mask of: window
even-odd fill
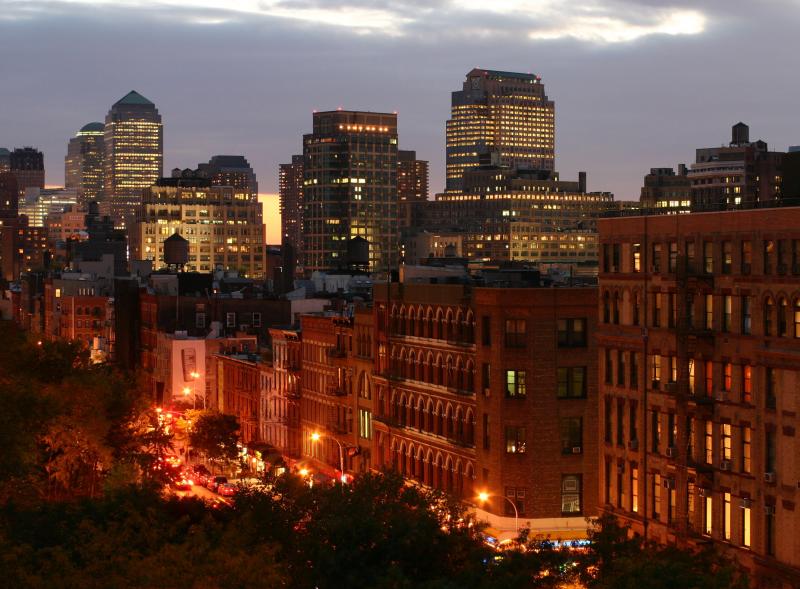
[[[776,466],[776,436],[774,431],[767,431],[765,434],[765,472],[775,472]]]
[[[742,533],[741,542],[742,546],[749,548],[751,547],[751,509],[748,505],[743,505],[742,510],[742,514],[741,529]]]
[[[505,492],[509,501],[504,501],[504,512],[506,517],[513,517],[517,515],[521,516],[525,514],[525,505],[526,489],[521,487],[506,487]]]
[[[678,436],[676,417],[674,413],[667,413],[667,446],[674,449],[677,445],[677,434]]]
[[[713,531],[713,504],[712,497],[708,493],[704,498],[704,520],[703,533],[708,536],[711,536]]]
[[[505,322],[505,346],[511,348],[524,348],[526,344],[526,337],[527,327],[525,319],[507,319]]]
[[[765,550],[768,555],[773,556],[775,555],[775,527],[774,506],[773,510],[766,513],[765,516]]]
[[[705,294],[705,313],[704,328],[707,330],[713,330],[713,294]]]
[[[752,242],[746,240],[741,242],[741,273],[748,276],[751,272],[752,262]]]
[[[637,353],[631,351],[630,356],[630,375],[629,384],[630,388],[634,389],[638,389],[639,385],[638,355]]]
[[[660,474],[656,473],[652,475],[652,510],[651,515],[656,520],[660,520],[661,506],[661,500],[662,478]]]
[[[672,328],[676,327],[677,321],[677,298],[675,293],[668,293],[668,327]]]
[[[372,415],[370,411],[363,409],[358,409],[359,419],[359,436],[364,439],[372,439]]]
[[[606,457],[604,463],[603,479],[604,483],[604,487],[603,500],[606,504],[610,504],[611,500],[611,462],[610,458]]]
[[[484,450],[490,450],[490,417],[488,413],[483,413],[483,446]]]
[[[639,509],[639,491],[638,487],[639,483],[639,472],[638,467],[633,465],[633,462],[630,470],[631,494],[631,511],[638,513]]]
[[[562,514],[581,514],[581,475],[562,475],[561,492]]]
[[[558,347],[584,347],[587,345],[586,328],[586,318],[577,318],[573,319],[558,319]]]
[[[743,296],[741,299],[741,333],[745,335],[750,335],[752,331],[752,310],[751,297],[747,296]],[[800,319],[796,314],[795,318],[796,320]],[[796,331],[798,326],[796,322]]]
[[[720,428],[721,436],[721,460],[731,461],[732,456],[731,439],[732,441],[731,432],[732,428],[730,423],[722,423]]]
[[[481,323],[481,330],[482,344],[485,346],[491,346],[491,320],[490,316],[483,315]]]
[[[686,241],[685,245],[687,264],[687,271],[692,274],[695,270],[695,244],[691,241]]]
[[[559,420],[561,444],[563,454],[580,454],[582,451],[582,417],[571,417],[569,418],[562,418]]]
[[[629,407],[629,438],[631,442],[638,441],[637,412],[637,402],[631,399]]]
[[[763,318],[764,328],[764,336],[771,336],[773,332],[773,327],[774,305],[772,299],[768,297],[765,301],[764,306],[764,314]]]
[[[252,313],[252,319],[253,327],[261,327],[261,321],[262,317],[260,312],[256,312]]]
[[[723,261],[722,270],[722,274],[730,274],[732,270],[732,241],[724,241],[722,244]]]
[[[706,396],[713,396],[713,362],[709,360],[705,362],[704,371],[705,388],[705,392]]]
[[[624,486],[624,463],[621,462],[617,464],[616,473],[617,508],[618,507],[623,509],[625,501]]]
[[[617,352],[617,386],[621,387],[625,386],[626,365],[625,358],[627,353],[621,350]]]
[[[661,356],[657,354],[651,355],[651,372],[652,388],[657,390],[660,386],[661,374]]]
[[[677,383],[677,360],[676,356],[668,356],[669,380],[670,383]]]
[[[748,404],[752,402],[752,367],[749,365],[742,365],[742,402]]]
[[[481,376],[481,386],[485,396],[489,396],[491,389],[491,374],[490,363],[482,363]]]
[[[513,426],[506,426],[505,429],[506,449],[506,453],[513,454],[520,454],[526,452],[526,431],[525,427]]]
[[[704,242],[703,247],[703,265],[704,273],[708,274],[712,274],[714,269],[713,266],[714,259],[713,252],[713,242]]]
[[[695,361],[692,357],[688,361],[688,378],[689,390],[690,394],[694,395],[696,390],[696,378]]]
[[[741,469],[743,473],[751,474],[752,464],[752,429],[746,425],[741,428],[742,439],[741,437],[742,449],[741,453],[742,457]]]
[[[677,272],[678,244],[675,242],[670,242],[668,246],[669,248],[668,272],[673,273]]]
[[[800,338],[800,299],[796,299],[794,302],[793,318],[794,330],[794,338]]]
[[[658,411],[651,411],[651,451],[657,455],[659,452],[661,437],[661,428],[660,417]]]
[[[731,362],[727,362],[723,364],[723,390],[726,392],[730,392],[732,388],[733,366]]]
[[[705,423],[704,450],[705,456],[704,456],[706,464],[712,464],[713,460],[713,422],[707,419]]]
[[[652,273],[660,273],[661,265],[661,243],[653,243],[652,246]]]
[[[662,302],[662,293],[654,293],[654,299],[653,312],[652,323],[653,327],[659,327],[661,324]]]
[[[206,314],[202,312],[195,313],[195,327],[199,329],[205,328],[206,324]]]
[[[612,433],[613,429],[612,422],[612,401],[610,398],[606,398],[604,404],[604,422],[605,442],[610,443],[612,442]]]
[[[667,490],[668,498],[667,505],[668,509],[667,514],[667,522],[674,523],[676,515],[677,505],[677,492],[675,488],[675,479],[665,479],[665,484],[668,484]]]
[[[731,537],[731,495],[728,491],[723,494],[723,536],[725,540],[730,541]]]
[[[624,399],[617,399],[616,425],[617,445],[624,446],[624,418],[625,412]]]
[[[506,396],[510,398],[525,398],[526,394],[526,375],[525,371],[517,370],[506,370]]]
[[[605,359],[604,366],[604,376],[605,384],[609,384],[609,385],[613,383],[613,363],[612,352],[610,349],[606,349],[604,355]]]
[[[641,243],[634,243],[632,248],[633,260],[633,272],[637,272],[637,273],[641,271]]]
[[[586,394],[586,367],[561,367],[557,369],[558,381],[557,398],[583,398]]]
[[[637,292],[632,295],[632,324],[636,326],[640,325],[641,311],[641,294]]]
[[[781,337],[788,337],[787,309],[787,302],[785,298],[781,297],[778,302],[778,335]]]
[[[728,295],[723,296],[723,319],[722,332],[731,332],[732,312],[732,296]]]
[[[769,409],[775,409],[777,404],[776,393],[777,378],[775,369],[771,367],[765,367],[765,406]]]
[[[236,313],[234,312],[229,312],[227,313],[226,314],[226,326],[229,327],[236,327]]]

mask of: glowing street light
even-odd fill
[[[497,497],[502,498],[509,502],[513,508],[515,515],[515,530],[517,534],[519,534],[518,516],[519,517],[517,506],[511,499],[504,495],[491,494],[484,491],[479,493],[477,497],[481,504],[485,504],[491,497]]]
[[[309,439],[313,442],[318,442],[324,437],[331,439],[336,442],[339,448],[340,476],[340,480],[344,485],[346,482],[346,476],[344,472],[344,462],[343,458],[344,452],[344,446],[341,441],[334,437],[329,436],[325,436],[317,432],[312,432]]]

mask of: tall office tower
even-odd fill
[[[541,79],[537,75],[479,69],[473,69],[468,74],[462,90],[453,92],[451,102],[451,117],[446,124],[446,191],[458,191],[462,186],[462,178],[465,170],[483,164],[500,165],[519,169],[554,170],[554,103],[547,98]]]
[[[5,148],[0,148],[0,173],[7,172],[10,170],[10,151]]]
[[[16,148],[10,155],[9,160],[10,168],[10,172],[14,174],[16,178],[19,197],[24,197],[26,188],[33,187],[44,188],[45,182],[45,175],[43,155],[41,151],[31,147]]]
[[[416,159],[416,151],[398,150],[398,174],[397,179],[400,222],[403,228],[412,227],[418,220],[415,215],[416,203],[424,202],[428,200],[429,178],[428,161]]]
[[[139,220],[130,232],[132,260],[153,260],[155,269],[165,268],[164,241],[176,233],[189,241],[189,258],[186,269],[198,272],[212,272],[218,265],[227,270],[237,270],[249,277],[263,278],[265,273],[265,230],[263,225],[261,204],[245,189],[237,189],[230,186],[213,186],[208,178],[163,178],[153,186],[144,190]]]
[[[302,155],[293,155],[289,164],[279,164],[279,199],[281,219],[282,248],[291,248],[295,260],[303,250],[302,242],[303,234],[303,186],[304,172]]]
[[[304,136],[304,183],[303,256],[305,273],[342,267],[355,263],[347,257],[349,241],[358,237],[367,240],[369,251],[365,266],[371,271],[383,271],[396,267],[398,256],[397,187],[397,115],[393,114],[342,110],[313,113],[313,133]]]
[[[92,122],[82,127],[76,135],[69,141],[67,154],[65,158],[65,187],[76,189],[79,203],[83,204],[100,199],[104,186],[104,155],[105,151],[104,132],[104,124],[99,122]]]
[[[135,91],[131,91],[112,106],[106,118],[104,131],[105,155],[104,199],[107,203],[107,209],[117,225],[123,228],[134,221],[136,212],[142,203],[142,190],[155,184],[162,175],[163,157],[163,129],[160,114],[153,103]]]

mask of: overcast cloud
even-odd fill
[[[727,142],[730,125],[742,119],[750,125],[752,138],[762,138],[778,150],[800,142],[797,63],[800,4],[797,0],[724,1],[590,0],[563,1],[547,0],[225,0],[0,0],[0,146],[34,145],[45,152],[48,184],[63,183],[63,160],[68,139],[87,121],[102,121],[111,104],[133,88],[156,102],[165,126],[165,168],[193,166],[218,153],[244,154],[254,166],[263,192],[277,191],[277,166],[301,150],[301,135],[310,130],[312,110],[338,107],[399,112],[400,145],[431,161],[431,193],[443,188],[444,132],[451,91],[458,89],[472,66],[538,73],[556,107],[557,168],[566,180],[586,169],[591,190],[611,190],[620,199],[637,199],[642,177],[649,168],[692,161],[695,148]]]

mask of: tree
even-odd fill
[[[235,459],[238,455],[238,434],[240,427],[237,416],[210,411],[204,411],[198,415],[197,419],[192,424],[189,435],[190,444],[193,449],[204,452],[209,459],[227,461]]]

